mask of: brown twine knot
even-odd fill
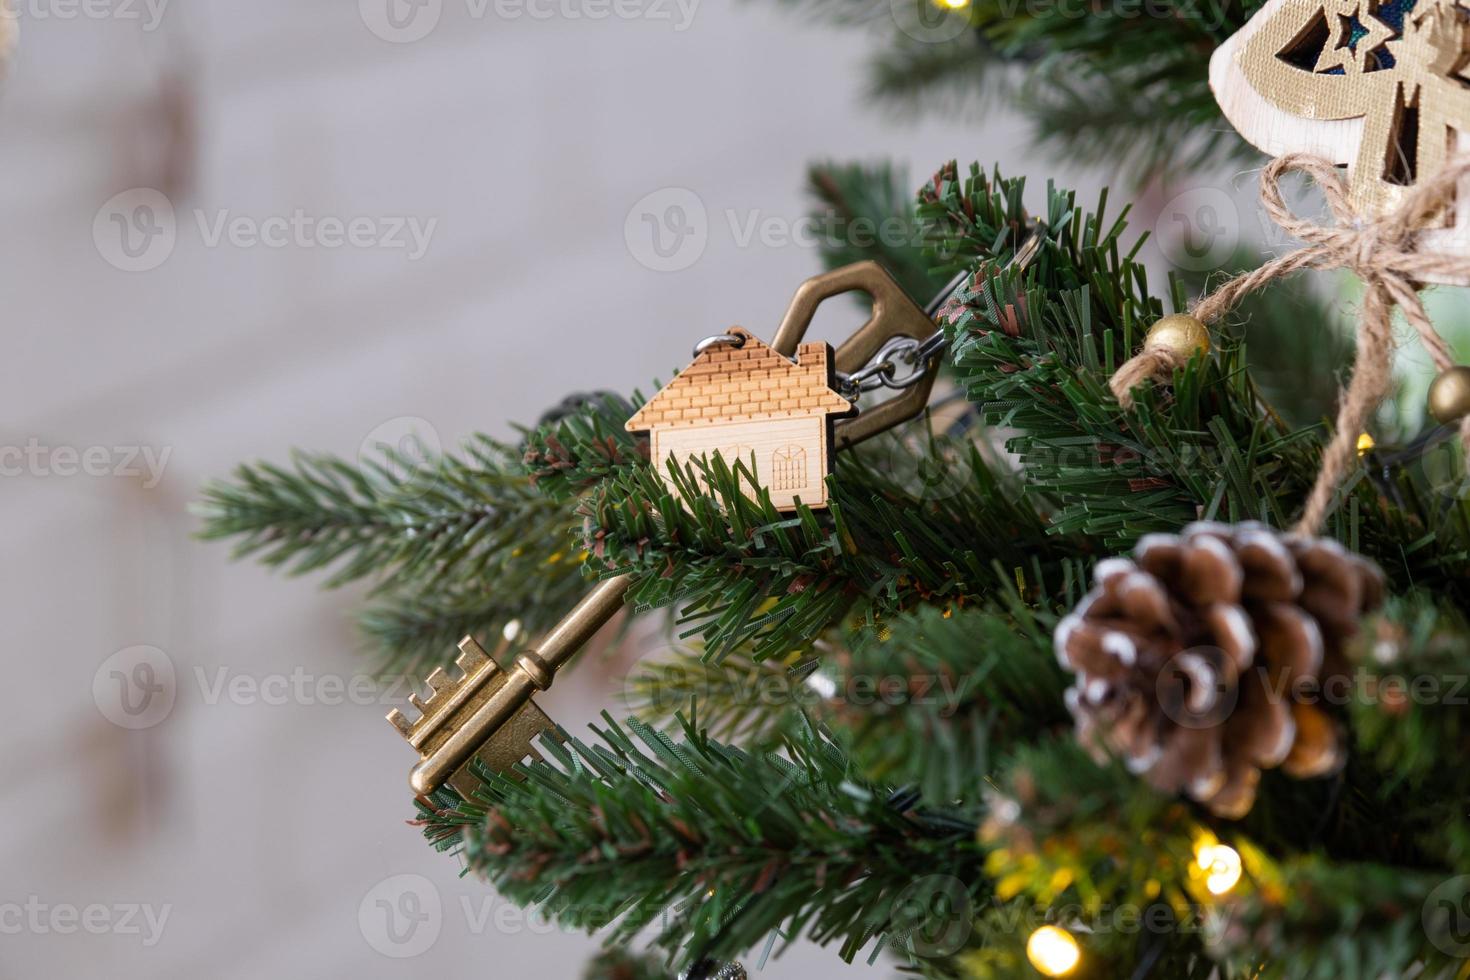
[[[1225,282],[1194,305],[1190,315],[1209,326],[1249,294],[1275,280],[1305,269],[1350,269],[1366,288],[1356,333],[1357,347],[1351,380],[1339,407],[1334,435],[1323,454],[1322,466],[1296,530],[1315,534],[1329,511],[1334,493],[1356,459],[1356,442],[1369,417],[1390,390],[1393,307],[1398,306],[1416,331],[1440,373],[1455,366],[1453,355],[1430,321],[1418,292],[1427,278],[1470,280],[1470,257],[1422,252],[1417,249],[1418,230],[1428,221],[1453,206],[1457,189],[1470,174],[1470,158],[1457,160],[1410,190],[1396,210],[1375,221],[1364,221],[1352,210],[1347,179],[1328,159],[1298,152],[1273,159],[1262,173],[1260,195],[1267,214],[1278,227],[1306,245]],[[1125,409],[1131,407],[1130,389],[1149,378],[1166,383],[1186,361],[1170,350],[1146,349],[1120,367],[1109,383]],[[1280,181],[1289,171],[1308,175],[1321,189],[1337,224],[1325,225],[1293,215],[1281,196]],[[1460,434],[1470,454],[1470,419],[1461,420]]]
[[[1190,357],[1169,347],[1146,347],[1118,368],[1109,380],[1109,387],[1123,409],[1131,410],[1135,402],[1132,393],[1137,386],[1151,379],[1162,383],[1172,380],[1174,373],[1186,365]]]

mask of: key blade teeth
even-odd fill
[[[526,716],[528,724],[535,725],[535,735],[560,733],[560,728],[532,699],[521,709],[521,713]]]
[[[413,734],[414,726],[402,712],[399,708],[393,708],[386,716],[387,720],[393,725],[404,738],[408,738]]]
[[[545,757],[533,746],[536,739],[548,734],[560,738],[556,724],[529,698],[536,688],[548,687],[550,673],[539,661],[522,658],[515,667],[503,670],[472,636],[461,640],[456,662],[463,676],[456,680],[443,670],[435,670],[427,680],[432,692],[426,700],[411,693],[409,700],[424,716],[406,728],[400,719],[391,719],[421,756],[409,779],[416,793],[424,796],[447,782],[468,799],[481,789],[481,781],[475,774],[479,766],[493,773],[514,777],[517,765],[528,759],[544,763]],[[508,644],[502,644],[496,655],[503,654]]]
[[[473,674],[491,662],[489,656],[480,644],[471,636],[466,636],[458,645],[461,652],[456,658],[456,665],[468,676]]]
[[[457,673],[438,666],[424,679],[428,692],[410,691],[406,699],[419,713],[417,720],[409,721],[402,712],[391,713],[388,720],[420,753],[421,764],[436,752],[444,737],[469,717],[488,695],[493,695],[508,676],[472,637],[466,636],[459,644],[460,653],[456,657]]]

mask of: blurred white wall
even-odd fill
[[[770,3],[631,3],[637,18],[580,19],[598,0],[559,0],[549,20],[470,0],[394,0],[395,28],[384,0],[18,0],[23,38],[0,92],[0,447],[12,464],[0,482],[0,588],[8,694],[0,759],[0,976],[372,977],[522,974],[573,978],[595,941],[557,934],[481,903],[495,900],[407,827],[409,749],[381,718],[387,707],[333,688],[364,670],[346,612],[360,594],[331,594],[227,559],[226,547],[195,542],[186,506],[202,481],[249,457],[282,460],[293,445],[353,455],[379,426],[420,418],[447,447],[477,429],[503,435],[573,390],[641,387],[683,363],[694,340],[737,322],[769,336],[798,283],[820,265],[810,247],[739,240],[751,220],[788,224],[803,214],[802,169],[813,158],[895,158],[918,180],[951,156],[1034,172],[1036,201],[1055,170],[1027,160],[1014,122],[901,124],[863,103],[865,36],[805,26]],[[423,875],[442,901],[437,939],[401,962],[374,949],[375,886],[398,874]],[[143,664],[174,667],[173,709],[138,731],[115,725],[116,699]],[[610,702],[619,683],[586,677],[559,684],[547,707],[572,728]],[[691,195],[708,216],[703,254],[653,249],[645,209],[672,234]],[[323,248],[354,218],[376,242],[402,219],[431,230],[422,255],[373,245]],[[845,976],[833,952],[801,945],[760,976]],[[276,248],[250,241],[297,215],[319,223]],[[328,687],[277,695],[294,674]]]

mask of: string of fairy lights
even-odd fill
[[[1028,938],[1026,946],[1027,958],[1036,971],[1045,977],[1058,978],[1071,976],[1082,962],[1082,947],[1074,933],[1062,925],[1047,924],[1035,929]],[[1212,896],[1221,897],[1231,892],[1241,879],[1243,872],[1242,858],[1237,850],[1207,834],[1202,834],[1194,846],[1195,863],[1191,874]]]

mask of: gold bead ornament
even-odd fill
[[[1211,348],[1209,331],[1201,321],[1187,314],[1172,314],[1157,321],[1147,332],[1144,344],[1145,350],[1164,350],[1186,361],[1198,352],[1208,352]]]
[[[1450,425],[1470,414],[1470,366],[1457,366],[1449,369],[1438,376],[1430,386],[1428,394],[1428,404],[1431,415],[1441,424]]]

